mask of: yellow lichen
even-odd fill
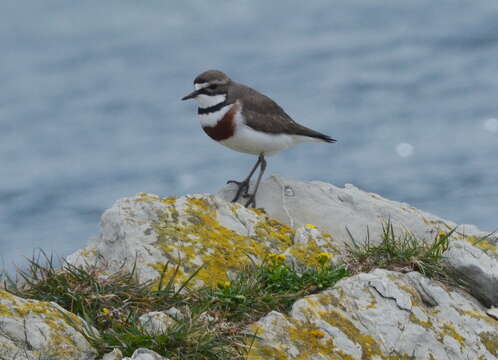
[[[482,320],[494,326],[498,326],[498,320],[495,319],[483,313],[478,312],[469,310],[464,310],[453,306],[454,309],[461,315],[467,316],[476,319]]]
[[[7,306],[0,303],[0,316],[13,316],[13,314],[12,312]]]
[[[321,338],[325,337],[326,334],[322,331],[318,329],[314,329],[316,330],[311,330],[310,333],[312,336],[322,339]]]
[[[15,297],[12,294],[5,290],[0,290],[0,299],[4,299],[6,300],[13,301]]]
[[[459,334],[456,331],[452,324],[448,323],[447,323],[445,324],[444,324],[439,333],[439,340],[442,341],[445,336],[447,336],[451,337],[457,341],[460,344],[460,348],[462,351],[465,345],[465,339]]]
[[[496,332],[492,333],[493,332],[483,332],[479,334],[482,343],[491,354],[498,357],[498,336]]]
[[[95,256],[97,255],[97,251],[94,249],[91,249],[87,250],[83,250],[81,251],[81,255],[85,257],[91,256]]]
[[[206,199],[193,197],[187,199],[184,204],[172,203],[167,205],[166,211],[159,215],[159,221],[152,226],[157,235],[158,240],[155,246],[162,250],[171,263],[180,265],[178,280],[183,280],[202,264],[204,266],[195,278],[207,285],[213,285],[227,278],[227,273],[250,263],[249,257],[260,259],[266,258],[268,254],[276,251],[280,253],[291,245],[294,234],[293,230],[281,223],[264,215],[256,216],[255,235],[251,236],[242,235],[220,224],[217,217],[217,210]],[[159,271],[163,268],[163,264],[152,264],[151,266]],[[180,217],[189,220],[184,225],[179,222]],[[241,206],[234,204],[232,211],[236,212]],[[183,209],[179,215],[177,208]]]
[[[251,212],[252,211],[258,215],[266,215],[266,211],[262,208],[250,208]]]
[[[409,318],[412,323],[419,325],[427,329],[428,328],[432,328],[433,326],[433,324],[430,318],[424,321],[425,320],[420,320],[414,313],[410,313],[410,314]]]
[[[0,290],[0,297],[4,303],[0,305],[0,316],[18,317],[21,322],[24,318],[38,316],[41,321],[49,328],[50,333],[47,337],[48,341],[42,348],[33,350],[34,355],[44,354],[58,359],[69,358],[75,358],[81,355],[81,350],[75,342],[72,336],[68,336],[67,328],[72,327],[78,332],[83,332],[83,324],[80,318],[71,313],[63,311],[49,302],[30,300],[17,298],[10,294]]]
[[[368,291],[367,292],[371,299],[371,301],[367,307],[365,308],[370,309],[377,308],[378,303],[376,297]]]
[[[498,246],[492,244],[484,238],[478,238],[474,236],[470,236],[465,238],[466,241],[476,247],[495,257],[498,257]]]
[[[375,357],[386,358],[383,354],[377,341],[369,335],[364,334],[355,326],[353,322],[337,311],[327,311],[327,313],[321,314],[323,319],[333,326],[337,328],[342,332],[353,342],[357,343],[362,348],[362,359],[371,359]]]
[[[414,306],[419,306],[423,303],[418,292],[414,289],[402,282],[400,280],[398,277],[392,274],[388,274],[387,276],[395,283],[397,287],[410,295],[411,305]]]
[[[294,346],[298,348],[299,352],[299,356],[298,359],[310,359],[315,354],[320,354],[325,355],[331,353],[335,346],[332,337],[325,338],[325,332],[321,331],[311,324],[299,324],[288,329],[289,338]]]

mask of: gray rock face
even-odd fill
[[[84,360],[93,360],[96,356],[96,352],[86,340],[82,334],[84,321],[75,315],[63,309],[58,305],[54,303],[23,299],[15,296],[3,290],[0,290],[0,359],[33,360],[45,359]]]
[[[123,360],[168,360],[168,359],[162,356],[151,350],[143,348],[138,348],[133,354],[131,358],[129,357],[123,358]]]
[[[160,312],[156,311],[157,312],[150,312],[139,317],[138,321],[143,328],[150,334],[163,334],[167,332],[168,328],[175,324],[175,320],[174,320],[164,312]]]
[[[296,231],[255,209],[248,209],[238,204],[232,204],[212,195],[196,195],[162,199],[154,195],[141,194],[136,197],[121,199],[103,214],[101,222],[101,233],[99,237],[90,241],[86,248],[78,251],[68,257],[67,261],[75,265],[94,264],[105,264],[110,273],[117,271],[124,266],[130,269],[136,264],[137,273],[141,281],[158,279],[165,266],[169,264],[165,279],[172,273],[174,265],[180,264],[177,280],[184,280],[200,266],[204,265],[194,280],[198,284],[214,285],[227,280],[227,271],[238,269],[252,261],[260,262],[271,253],[282,253],[293,248],[293,242],[302,243],[301,238],[308,239],[307,232],[313,232],[313,241],[322,244],[315,249],[326,249],[333,246],[330,239],[325,239],[318,230],[302,228]],[[304,252],[294,248],[294,257],[296,261],[306,262]],[[312,243],[307,241],[306,246]]]
[[[103,356],[102,360],[121,360],[123,359],[123,355],[121,351],[118,349],[114,349],[113,351],[108,353]]]
[[[252,326],[251,330],[258,335],[248,359],[389,359],[393,358],[436,359],[440,360],[495,359],[498,354],[498,321],[486,313],[484,308],[474,299],[462,292],[449,290],[437,282],[432,281],[415,272],[404,274],[377,269],[370,273],[357,275],[340,281],[333,289],[301,299],[294,304],[288,317],[275,311],[270,313]]]
[[[431,242],[440,231],[448,232],[457,226],[446,254],[448,264],[465,279],[473,295],[487,305],[498,306],[498,238],[481,231],[472,225],[459,225],[402,203],[385,199],[376,194],[365,192],[349,184],[342,188],[323,182],[305,182],[287,179],[277,176],[272,176],[262,182],[257,197],[257,206],[265,209],[266,213],[294,228],[308,224],[315,224],[320,231],[331,234],[339,245],[351,243],[349,231],[358,243],[365,241],[369,232],[371,242],[379,241],[382,230],[382,225],[390,220],[398,234],[407,230],[423,241]],[[233,198],[236,187],[228,184],[218,195],[228,201]]]
[[[401,203],[387,200],[349,185],[342,189],[329,184],[314,182],[307,183],[272,177],[263,182],[257,204],[266,210],[248,209],[212,195],[196,195],[164,199],[146,194],[119,200],[102,217],[102,233],[84,248],[66,259],[76,265],[99,263],[108,264],[110,272],[120,270],[124,264],[130,268],[135,264],[141,281],[157,280],[166,264],[180,264],[179,279],[186,279],[199,265],[205,265],[193,284],[213,286],[228,279],[226,273],[240,269],[244,261],[260,261],[270,254],[285,254],[287,262],[310,265],[322,251],[332,256],[332,261],[340,261],[341,253],[351,241],[346,226],[358,242],[365,240],[368,229],[372,243],[381,238],[382,226],[389,218],[399,233],[409,231],[426,242],[432,242],[440,231],[448,232],[455,224]],[[498,325],[496,308],[486,309],[482,306],[498,305],[498,249],[496,240],[471,225],[461,225],[453,235],[444,261],[469,285],[472,296],[462,291],[448,288],[417,273],[403,274],[379,269],[344,279],[331,289],[296,301],[288,315],[272,311],[249,328],[257,337],[248,359],[389,359],[404,358],[427,359],[494,359],[498,356]],[[179,311],[172,308],[162,313],[148,313],[141,318],[142,326],[153,331],[163,331],[181,318]],[[147,349],[138,349],[129,360],[160,360],[161,356]],[[228,187],[220,194],[227,199],[232,199],[234,188]],[[121,359],[122,355],[117,351],[106,355],[110,359]]]

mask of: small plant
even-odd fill
[[[28,269],[17,271],[21,281],[8,278],[5,283],[6,289],[17,296],[45,301],[52,301],[57,303],[67,310],[83,317],[91,317],[100,329],[110,327],[119,319],[125,319],[135,312],[143,313],[181,304],[182,300],[179,295],[181,289],[175,290],[173,280],[156,290],[151,289],[151,282],[140,283],[135,273],[135,266],[131,271],[123,270],[110,275],[105,275],[105,269],[96,267],[78,267],[63,261],[60,269],[55,267],[53,257],[41,252],[42,259],[29,259]],[[167,271],[168,265],[166,265],[163,272]],[[174,273],[176,277],[177,267]]]
[[[455,230],[454,228],[449,232],[439,232],[435,237],[432,243],[428,244],[416,238],[413,234],[406,232],[401,235],[396,235],[392,224],[389,220],[383,227],[382,236],[380,241],[377,245],[372,244],[368,231],[365,243],[359,244],[348,230],[352,245],[348,246],[348,266],[354,273],[367,272],[375,268],[385,268],[402,272],[417,271],[428,277],[437,277],[441,279],[448,279],[448,272],[442,263],[444,255],[442,254],[448,249],[449,243],[449,238]]]
[[[92,345],[101,355],[111,351],[115,348],[119,348],[125,356],[131,356],[136,349],[143,347],[173,359],[181,359],[185,358],[194,359],[241,359],[241,350],[234,345],[243,341],[243,335],[229,333],[215,324],[208,325],[198,314],[194,316],[187,311],[184,317],[168,328],[164,332],[152,333],[140,326],[136,315],[130,317],[124,322],[116,324],[100,334],[88,330],[86,337]]]
[[[297,299],[334,285],[340,279],[348,275],[345,267],[341,265],[330,265],[331,255],[322,253],[321,257],[316,267],[306,267],[296,268],[285,263],[286,257],[282,254],[272,254],[260,265],[252,264],[236,274],[232,281],[219,284],[217,288],[209,291],[207,296],[212,298],[214,308],[224,313],[224,317],[231,320],[247,323],[255,320],[272,310],[281,311],[287,311]]]
[[[176,266],[173,272],[168,271],[168,263],[164,267],[158,282],[139,283],[134,267],[130,272],[124,269],[108,276],[104,268],[77,267],[64,261],[59,269],[55,267],[53,258],[42,253],[43,259],[30,259],[28,269],[19,272],[21,281],[6,279],[5,288],[13,294],[21,297],[54,302],[85,319],[88,325],[84,334],[100,356],[118,347],[125,356],[130,356],[138,347],[145,347],[171,359],[244,359],[253,337],[245,334],[246,326],[272,310],[285,311],[299,298],[330,286],[347,274],[345,266],[330,265],[331,255],[322,252],[316,256],[316,266],[297,269],[285,263],[286,257],[282,254],[272,254],[261,264],[253,263],[233,274],[231,281],[225,281],[212,288],[189,289],[188,285],[200,269],[194,272],[187,280],[180,283],[177,278],[180,264]],[[164,311],[172,307],[180,308],[181,315],[162,333],[151,333],[141,327],[138,318],[143,314],[153,311]],[[75,321],[66,316],[68,322]]]

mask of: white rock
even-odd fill
[[[489,309],[486,311],[487,314],[493,318],[498,321],[498,308],[494,307]]]
[[[374,242],[382,232],[382,224],[390,219],[392,223],[401,230],[409,230],[415,235],[422,239],[427,238],[433,239],[439,231],[447,231],[453,228],[456,224],[415,208],[407,204],[389,200],[376,194],[363,191],[350,184],[346,184],[343,189],[327,183],[316,181],[306,182],[282,178],[275,175],[263,180],[258,191],[257,204],[271,216],[295,228],[308,224],[315,224],[319,230],[329,233],[340,241],[351,242],[346,227],[350,231],[355,239],[360,242],[365,240],[367,227]],[[471,225],[461,225],[457,232],[470,236],[487,235]],[[236,188],[235,185],[227,185],[218,195],[227,200],[231,199]]]
[[[75,265],[96,264],[105,265],[109,274],[124,269],[132,269],[136,263],[136,271],[140,281],[158,280],[162,271],[168,266],[163,281],[165,287],[175,269],[179,265],[176,284],[183,281],[203,264],[203,267],[190,285],[214,284],[227,280],[227,272],[238,269],[254,261],[261,261],[270,253],[283,253],[292,243],[294,231],[290,228],[259,211],[227,202],[213,195],[195,195],[160,200],[156,195],[141,194],[136,197],[121,199],[102,215],[100,236],[90,241],[86,248],[78,251],[68,257],[67,261]]]
[[[124,358],[123,360],[168,360],[168,359],[162,356],[151,350],[144,348],[138,348],[133,354],[131,358],[129,357]]]
[[[339,244],[351,244],[350,232],[357,243],[363,243],[367,238],[367,229],[372,243],[378,242],[381,238],[383,224],[390,220],[399,235],[407,230],[418,238],[431,243],[440,231],[449,232],[452,228],[458,227],[450,240],[450,249],[445,253],[448,262],[460,276],[464,277],[473,295],[478,298],[486,305],[498,306],[498,237],[490,236],[476,247],[469,244],[469,237],[480,238],[489,235],[472,225],[459,225],[415,208],[407,204],[385,199],[376,194],[365,192],[348,183],[343,189],[327,183],[314,181],[306,182],[287,179],[277,176],[272,176],[261,183],[257,196],[257,205],[265,209],[267,214],[295,228],[310,224],[316,225],[320,231],[331,234],[335,240],[333,245],[336,249]],[[232,199],[236,188],[234,185],[227,185],[218,195],[227,200]]]
[[[498,335],[498,321],[487,315],[484,308],[464,292],[448,290],[439,283],[428,279],[415,272],[404,274],[377,269],[367,274],[361,274],[341,280],[333,289],[297,300],[288,316],[272,312],[250,327],[258,335],[248,359],[268,358],[307,359],[333,359],[340,358],[363,359],[380,359],[395,355],[400,358],[461,360],[474,359],[496,359],[496,343]],[[272,353],[272,358],[263,356]],[[430,298],[431,305],[425,301]]]
[[[183,318],[183,316],[182,312],[178,309],[174,307],[172,307],[168,309],[163,312],[165,313],[171,317],[176,320],[179,320]]]
[[[140,324],[148,333],[153,334],[163,334],[167,332],[168,328],[175,324],[175,320],[174,320],[169,316],[163,312],[159,312],[151,312],[141,315],[138,320]]]
[[[115,348],[112,352],[108,353],[103,356],[102,360],[121,360],[123,359],[123,355],[121,351],[119,349]]]
[[[463,240],[454,240],[450,242],[450,247],[445,253],[445,261],[456,273],[462,282],[463,281],[470,290],[473,296],[479,299],[487,306],[498,306],[498,259],[493,254],[489,255],[480,249]]]
[[[23,299],[15,296],[3,290],[0,290],[0,359],[19,359],[34,360],[42,359],[93,360],[96,356],[96,352],[90,345],[82,334],[87,326],[81,318],[65,310],[55,303]]]

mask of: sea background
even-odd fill
[[[393,200],[402,201],[458,223],[471,223],[490,233],[498,227],[498,1],[396,0],[286,1],[125,1],[1,0],[0,13],[0,267],[10,272],[40,249],[62,257],[83,246],[89,237],[98,235],[100,214],[119,198],[145,192],[166,196],[218,191],[227,180],[245,177],[256,158],[226,149],[205,136],[198,123],[194,102],[180,102],[181,97],[192,90],[192,80],[198,73],[210,68],[222,69],[232,77],[274,98],[295,120],[338,139],[335,145],[309,142],[270,158],[267,173],[303,180],[321,180],[341,186],[350,183]]]

